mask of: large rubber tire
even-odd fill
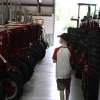
[[[78,63],[79,59],[78,56],[75,61],[75,77],[78,79],[82,79],[82,74],[81,69]]]
[[[11,59],[10,61],[9,59],[9,63],[13,65],[18,66],[19,71],[20,70],[23,82],[23,84],[28,81],[28,76],[27,78],[28,74],[28,69],[25,63],[24,63],[19,60],[15,59]]]
[[[89,33],[88,38],[88,43],[87,41],[88,47],[87,45],[88,51],[88,66],[89,66],[88,70],[88,74],[87,83],[88,81],[87,86],[87,93],[86,100],[98,100],[99,85],[100,71],[100,59],[99,61],[100,55],[99,56],[100,48],[100,30],[95,30],[97,31],[93,31]]]
[[[5,86],[6,91],[4,91],[8,93],[8,96],[6,97],[9,97],[9,100],[19,100],[21,98],[23,91],[23,84],[19,77],[16,75],[11,73],[7,73],[5,82],[7,82]],[[2,77],[0,77],[0,84],[3,85],[4,85],[4,78]],[[9,83],[13,84],[10,86],[6,86],[8,85],[7,84],[9,85]],[[13,94],[12,92],[13,90]],[[13,87],[12,88],[12,86],[13,86]],[[8,90],[8,91],[7,92],[7,90]],[[7,95],[7,94],[6,93],[6,95]]]
[[[40,60],[41,60],[45,57],[46,51],[46,50],[42,44],[41,42],[36,45],[34,46],[37,47],[42,51],[42,55],[40,56]]]
[[[98,90],[99,86],[97,89],[94,85],[89,84],[88,87],[87,91],[87,95],[88,95],[86,100],[90,100],[89,94],[90,96],[91,94],[92,100],[98,100]]]
[[[40,56],[39,55],[37,51],[34,47],[30,47],[32,48],[29,48],[29,50],[31,53],[31,54],[33,57],[36,63],[38,62]]]
[[[40,48],[36,47],[35,47],[39,55],[39,62],[41,60],[42,54],[42,50]]]
[[[0,100],[5,100],[4,92],[2,88],[0,86]]]
[[[41,42],[45,48],[46,50],[47,48],[47,43],[45,43],[42,39]]]
[[[83,86],[83,95],[85,99],[86,100],[87,90],[87,77],[84,76],[84,80],[82,84]]]
[[[22,76],[22,75],[19,69],[18,68],[16,72],[9,72],[16,75],[23,81]]]
[[[29,58],[32,63],[33,69],[34,70],[36,64],[34,59],[31,54],[30,56],[29,54]]]
[[[30,61],[29,57],[22,55],[19,57],[19,60],[26,64],[28,69],[28,74],[27,78],[29,78],[26,80],[30,80],[31,76],[32,77],[34,70],[35,65],[34,67],[33,64],[31,60]]]
[[[35,53],[33,52],[31,52],[31,54],[34,60],[35,64],[35,66],[38,61],[38,59]]]
[[[39,61],[42,54],[42,51],[38,48],[32,45],[30,50],[34,53],[35,53],[36,57],[37,55],[38,61]]]

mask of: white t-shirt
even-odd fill
[[[53,54],[57,56],[56,69],[56,78],[59,79],[67,78],[71,77],[72,69],[70,63],[70,59],[71,55],[69,49],[66,47],[58,47],[60,48],[56,48],[54,53],[55,53],[57,54]]]

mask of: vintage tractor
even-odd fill
[[[2,87],[1,89],[5,90],[5,98],[8,99],[13,100],[17,100],[21,97],[23,90],[23,84],[29,80],[32,77],[34,70],[36,62],[43,59],[45,55],[46,51],[45,47],[44,46],[40,41],[40,37],[39,32],[40,32],[41,28],[40,25],[28,24],[23,24],[19,23],[15,25],[13,22],[13,24],[9,23],[11,24],[1,25],[0,26],[0,31],[1,29],[0,36],[0,54],[2,54],[2,57],[7,61],[5,65],[3,62],[2,62],[0,66],[0,70],[1,70],[0,74],[1,79],[0,77]],[[29,33],[29,31],[30,27],[31,29]],[[36,37],[34,41],[34,39],[35,35]],[[6,69],[6,70],[3,69],[7,68]],[[35,29],[34,27],[35,25]],[[40,26],[40,30],[39,29]],[[9,91],[10,90],[12,91]]]

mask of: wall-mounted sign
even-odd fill
[[[38,23],[42,25],[44,24],[44,19],[35,19],[35,23]]]

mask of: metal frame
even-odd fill
[[[96,8],[97,4],[90,4],[82,3],[78,3],[78,14],[77,25],[77,29],[79,27],[79,23],[80,15],[80,6],[88,6],[88,13],[90,17],[90,6],[95,6],[95,11],[96,13]]]
[[[77,29],[79,26],[80,14],[80,7],[83,6],[88,6],[88,18],[90,15],[90,6],[95,6],[95,11],[96,13],[96,8],[97,4],[92,4],[82,3],[78,3],[78,19],[70,19],[76,21],[77,21]]]
[[[4,4],[5,3],[1,2],[2,6],[2,10],[1,17],[1,24],[4,24],[5,23],[5,19],[4,8]]]

